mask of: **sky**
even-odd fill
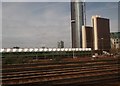
[[[70,2],[72,0],[0,0],[3,2]],[[77,0],[79,1],[92,2],[118,2],[120,0]]]
[[[33,47],[31,48],[40,47],[46,46],[44,47],[49,47],[54,48],[52,47],[57,47],[57,42],[62,40],[65,44],[65,47],[71,47],[71,27],[70,20],[71,16],[70,9],[70,3],[68,2],[2,2],[2,47],[5,48],[11,48],[17,46],[21,47],[22,48],[28,48]],[[94,15],[99,15],[102,17],[104,17],[110,19],[110,30],[111,32],[115,32],[118,31],[118,3],[116,2],[90,2],[86,3],[86,11],[87,21],[87,25],[91,26],[91,16]]]
[[[118,32],[120,32],[120,23],[119,25],[120,20],[120,16],[118,16]],[[120,1],[118,4],[118,15],[120,15]]]
[[[2,48],[2,3],[0,1],[0,48]]]

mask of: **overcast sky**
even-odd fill
[[[10,48],[16,46],[22,47],[23,48],[27,47],[27,48],[31,47],[35,48],[36,47],[43,47],[41,46],[50,47],[57,47],[57,42],[61,40],[65,42],[65,47],[71,47],[71,27],[70,20],[71,16],[70,9],[70,3],[68,2],[3,2],[2,5],[2,44],[3,48]],[[86,9],[87,21],[87,25],[91,25],[91,16],[94,15],[99,15],[102,17],[104,17],[110,19],[110,28],[111,32],[115,32],[118,31],[118,3],[116,2],[90,2],[86,3]]]

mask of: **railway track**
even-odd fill
[[[68,64],[72,64],[72,63],[76,64],[80,63],[78,64],[82,63],[81,64],[85,63],[92,64],[90,63],[94,64],[92,63],[98,63],[103,62],[101,63],[105,62],[105,64],[107,60],[109,63],[116,62],[118,63],[120,59],[116,58],[116,59],[111,58],[113,59],[109,59],[105,60],[107,59],[97,60],[93,60],[79,61],[68,61],[66,62],[62,61],[64,62],[60,62],[54,63],[55,62],[41,63],[33,63],[19,64],[6,65],[2,65],[2,66],[4,69],[9,68],[19,68],[17,67],[21,68],[26,67],[30,67],[35,66],[33,67],[38,66],[43,65],[41,66],[53,65],[60,64],[58,65],[62,64],[60,65]]]
[[[75,62],[62,63],[58,64],[59,63],[53,64],[37,64],[31,64],[29,67],[28,64],[24,65],[24,67],[20,66],[11,65],[5,66],[4,67],[2,71],[3,71],[2,76],[3,74],[2,79],[3,85],[22,85],[33,84],[37,84],[45,86],[46,82],[48,86],[49,85],[62,85],[67,84],[65,85],[78,83],[81,84],[85,84],[100,82],[100,81],[117,80],[119,78],[120,78],[118,70],[120,69],[120,63],[119,65],[118,60],[113,60],[115,59],[107,61],[93,61]]]
[[[38,75],[42,74],[40,75],[46,74],[50,74],[59,73],[70,72],[81,71],[85,72],[83,71],[93,71],[100,70],[102,68],[102,70],[112,69],[113,68],[107,65],[106,65],[102,67],[96,67],[97,66],[87,69],[87,67],[85,68],[86,67],[79,68],[81,67],[71,68],[64,68],[61,70],[62,69],[57,69],[50,71],[45,70],[47,71],[31,71],[17,72],[13,73],[3,74],[3,78],[2,76],[3,79],[9,77],[7,78],[12,77],[25,76],[34,75]],[[117,68],[116,67],[116,69],[117,69]]]
[[[66,63],[62,64],[60,64],[56,63],[58,64],[53,64],[39,65],[32,65],[28,66],[28,64],[26,65],[24,65],[24,67],[19,66],[19,64],[17,67],[17,64],[14,68],[14,66],[9,68],[10,67],[5,67],[3,66],[2,72],[4,73],[7,72],[5,73],[12,72],[23,71],[27,70],[25,71],[30,71],[31,69],[36,71],[37,70],[53,69],[60,68],[65,68],[69,67],[67,68],[74,67],[84,67],[89,66],[100,65],[98,66],[102,65],[102,66],[106,64],[109,64],[107,65],[112,64],[118,64],[118,61],[103,62],[99,61],[101,62],[93,62],[95,61],[89,62],[90,61],[86,62],[82,63],[84,62],[80,63],[82,62],[67,63],[65,64]]]

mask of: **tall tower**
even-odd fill
[[[110,28],[109,19],[100,17],[101,16],[92,16],[92,21],[94,37],[93,36],[94,42],[93,41],[94,45],[94,50],[109,50],[110,48]]]
[[[72,34],[71,32],[72,36],[72,48],[78,48],[82,47],[82,40],[81,42],[82,38],[81,36],[83,35],[81,35],[82,29],[82,25],[84,25],[84,13],[83,9],[84,7],[84,3],[79,1],[80,0],[72,0],[71,3],[71,28]]]
[[[82,26],[82,48],[92,48],[93,50],[93,27],[89,26]]]

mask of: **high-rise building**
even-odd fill
[[[93,30],[94,35],[93,33],[93,40],[94,38],[93,42],[94,46],[94,50],[109,50],[110,48],[110,30],[109,19],[103,18],[102,18],[99,16],[92,16],[92,20]]]
[[[63,41],[59,41],[58,44],[58,48],[64,48],[64,42]]]
[[[72,34],[71,32],[72,36],[72,47],[74,48],[78,48],[83,47],[81,46],[82,44],[81,38],[82,39],[81,35],[82,25],[84,25],[84,13],[83,9],[84,7],[84,3],[82,2],[79,1],[81,0],[72,0],[71,3],[71,28]]]
[[[82,48],[92,48],[93,50],[93,27],[87,26],[82,26]]]

